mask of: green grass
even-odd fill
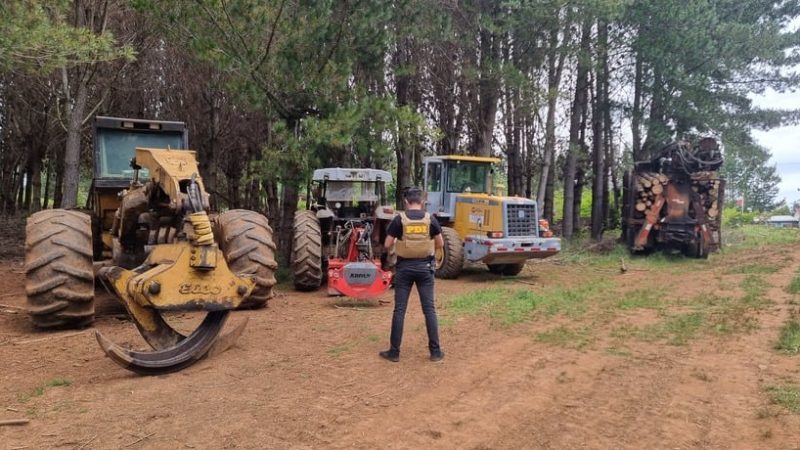
[[[549,345],[575,349],[579,350],[590,344],[593,339],[590,330],[587,328],[572,329],[564,326],[559,326],[536,335],[536,340]]]
[[[447,305],[448,312],[457,315],[481,315],[490,317],[494,322],[507,326],[513,325],[531,319],[536,311],[547,316],[562,314],[575,319],[580,316],[586,311],[588,300],[599,298],[605,295],[611,284],[604,282],[598,283],[586,283],[571,289],[554,288],[540,292],[503,286],[497,286],[463,294],[453,297]]]
[[[750,274],[745,277],[740,284],[740,286],[744,292],[743,298],[741,299],[745,304],[756,307],[762,307],[771,302],[766,297],[766,293],[770,286],[762,276],[755,274]]]
[[[729,268],[724,271],[725,274],[770,274],[775,273],[780,270],[781,266],[777,264],[746,264],[742,265],[734,266]]]
[[[661,308],[665,305],[662,299],[664,295],[662,292],[651,289],[637,289],[637,290],[626,292],[614,305],[615,309],[625,310],[638,309],[656,309]]]
[[[790,283],[787,287],[787,292],[795,295],[800,294],[800,274],[798,274],[792,279]]]
[[[606,348],[605,352],[609,355],[615,356],[626,357],[630,356],[633,354],[627,349],[622,347],[612,346],[607,348]]]
[[[46,383],[45,384],[46,387],[52,387],[69,386],[72,384],[71,380],[63,378],[56,378],[51,380]]]
[[[702,312],[692,312],[690,313],[680,314],[668,317],[664,320],[658,323],[649,325],[645,327],[640,331],[639,336],[642,340],[648,341],[665,340],[671,345],[681,346],[685,345],[699,333],[705,323],[706,315]]]
[[[762,225],[745,225],[737,228],[727,227],[723,227],[723,243],[727,249],[735,251],[746,250],[752,249],[753,247],[768,246],[774,245],[779,246],[800,242],[800,229],[782,228],[775,228]]]
[[[73,383],[71,380],[64,378],[59,377],[50,380],[42,384],[35,386],[30,392],[21,394],[18,395],[18,399],[21,403],[25,403],[33,397],[37,397],[43,395],[48,388],[57,387],[64,387],[69,386]]]
[[[687,300],[676,299],[669,305],[647,294],[637,295],[632,294],[617,301],[616,306],[621,309],[646,308],[657,308],[662,319],[658,322],[643,327],[639,327],[625,323],[611,329],[610,337],[620,340],[633,338],[648,342],[665,341],[671,345],[681,346],[704,334],[730,335],[730,334],[750,332],[758,327],[758,320],[750,313],[764,305],[765,301],[756,302],[753,295],[740,298],[714,295],[698,295]],[[678,311],[667,309],[668,305],[678,308]]]
[[[800,413],[800,385],[786,384],[787,385],[771,386],[765,388],[771,404],[778,405],[786,409],[791,412],[796,414]]]
[[[352,348],[352,343],[343,343],[332,347],[327,350],[328,354],[335,357],[347,352]]]
[[[775,344],[774,348],[784,353],[795,355],[800,353],[800,322],[794,319],[790,319],[785,323],[780,332],[779,340]]]

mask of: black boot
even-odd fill
[[[383,351],[379,352],[379,356],[382,358],[392,362],[399,362],[400,358],[399,359],[399,354],[391,351],[392,350],[386,350],[388,351]]]
[[[431,352],[430,359],[430,360],[434,362],[438,362],[443,360],[445,355],[443,351],[439,350],[438,350]]]

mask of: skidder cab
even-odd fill
[[[450,155],[424,158],[424,176],[427,195],[426,210],[437,218],[443,227],[444,248],[436,252],[436,275],[441,278],[456,278],[460,273],[465,260],[485,263],[491,272],[508,275],[518,275],[528,259],[548,257],[560,252],[560,239],[553,238],[546,221],[540,219],[536,202],[525,198],[494,195],[494,167],[501,160],[494,158]]]

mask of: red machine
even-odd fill
[[[327,274],[329,295],[342,295],[358,299],[366,299],[378,297],[386,291],[391,284],[392,272],[387,270],[382,270],[382,264],[380,258],[375,258],[372,252],[371,238],[372,234],[372,224],[368,221],[351,220],[345,223],[344,227],[337,227],[336,254],[328,260],[328,270]]]

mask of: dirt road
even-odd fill
[[[300,294],[284,288],[266,310],[237,312],[231,322],[251,319],[237,347],[179,373],[146,379],[124,371],[105,358],[95,342],[93,330],[44,333],[33,330],[21,308],[25,305],[21,259],[8,259],[0,268],[0,419],[29,418],[28,426],[0,427],[0,448],[410,448],[672,448],[800,448],[800,417],[772,393],[800,384],[800,356],[785,355],[773,348],[782,326],[797,307],[797,299],[785,289],[800,268],[800,244],[713,256],[705,262],[679,260],[627,261],[629,270],[622,275],[614,258],[585,261],[562,260],[528,267],[520,278],[501,280],[476,268],[455,281],[437,282],[445,362],[429,363],[422,317],[418,307],[410,308],[401,363],[391,364],[376,357],[387,345],[391,305],[342,305],[320,293]],[[101,297],[96,327],[117,342],[144,348],[142,341],[111,298]],[[193,317],[175,318],[189,325]]]

